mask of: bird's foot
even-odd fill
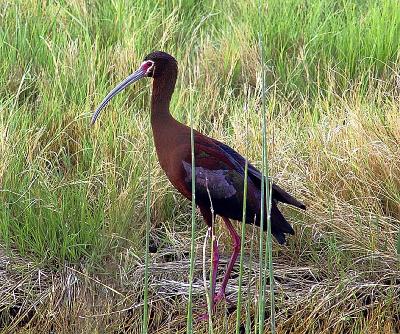
[[[216,312],[217,308],[217,304],[223,300],[225,300],[227,304],[231,305],[230,306],[234,305],[234,303],[231,299],[226,297],[225,293],[223,293],[219,292],[219,293],[215,295],[213,299],[212,314],[213,314]],[[196,321],[198,322],[207,321],[209,320],[209,314],[210,313],[206,312],[202,314],[201,314],[196,317]]]
[[[225,299],[226,299],[225,293],[224,292],[222,293],[220,292],[214,296],[214,301],[213,299],[214,305],[215,308],[215,305],[219,303],[221,301]]]
[[[218,292],[214,298],[214,307],[220,302],[223,300],[225,300],[227,304],[232,305],[236,304],[229,298],[225,296],[227,295],[224,293]]]
[[[196,321],[199,322],[208,321],[209,317],[209,316],[208,312],[204,312],[206,313],[201,314],[196,317]]]
[[[206,312],[201,314],[197,314],[196,316],[196,320],[197,322],[208,321],[209,319],[209,314],[208,309],[209,311],[208,303],[209,302],[205,301],[201,303],[201,308],[205,309],[208,311]],[[214,296],[213,299],[211,307],[211,315],[213,315],[215,313],[216,309],[214,299],[215,301],[216,296]]]
[[[225,297],[225,295],[220,295],[218,294],[213,297],[213,300],[211,308],[211,315],[215,313],[217,303],[224,299]],[[196,319],[198,322],[207,321],[208,321],[209,317],[209,312],[205,312],[205,313],[198,315]],[[206,304],[205,302],[204,307],[207,307],[207,303]]]

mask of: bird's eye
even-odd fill
[[[148,66],[149,69],[152,65],[153,67],[153,62],[149,61],[145,64]]]

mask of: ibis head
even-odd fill
[[[110,91],[97,108],[92,117],[91,122],[92,126],[95,123],[102,110],[105,108],[112,98],[122,91],[127,87],[133,83],[145,77],[159,78],[166,74],[168,70],[173,70],[176,72],[177,68],[177,64],[175,58],[165,52],[161,51],[154,51],[146,56],[141,64],[138,69],[127,77],[122,81],[114,88]]]

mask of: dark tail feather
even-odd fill
[[[286,233],[293,235],[294,231],[290,224],[287,221],[283,215],[280,211],[275,202],[272,202],[271,211],[271,231],[273,235],[280,244],[284,244],[286,240],[285,236],[285,232]],[[268,229],[267,228],[267,224],[264,225],[264,230]]]
[[[278,201],[284,203],[289,204],[304,210],[306,209],[306,206],[302,203],[296,199],[284,190],[275,184],[273,184],[272,187],[272,197]]]

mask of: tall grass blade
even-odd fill
[[[258,38],[261,60],[261,98],[262,120],[262,167],[261,171],[262,175],[261,188],[261,203],[259,245],[259,271],[258,294],[258,332],[261,334],[264,332],[264,320],[265,299],[264,297],[265,289],[264,260],[263,262],[264,250],[263,242],[264,240],[264,233],[265,201],[265,182],[266,172],[265,168],[266,152],[266,130],[265,107],[265,89],[264,66],[264,56],[262,40],[262,30],[261,7],[261,0],[259,0],[258,5],[259,27]]]
[[[254,243],[255,229],[253,226],[252,233],[250,244],[250,252],[248,274],[247,294],[248,296],[246,306],[246,324],[245,333],[248,334],[251,332],[251,307],[252,301],[255,297],[251,295],[251,280],[253,264],[253,255]],[[254,328],[257,329],[257,325],[256,323],[258,318],[257,315],[257,310],[256,308],[254,316],[253,314],[254,324]]]
[[[147,183],[146,206],[146,222],[145,259],[145,273],[144,282],[145,280],[144,289],[144,295],[143,318],[142,333],[147,334],[148,332],[149,315],[148,310],[148,299],[149,277],[149,242],[151,211],[150,213],[151,197],[151,161],[151,127],[149,124],[148,137],[148,146],[147,150],[148,154],[147,161]]]
[[[192,190],[192,199],[191,222],[191,238],[190,261],[189,284],[189,296],[187,314],[187,333],[189,334],[193,333],[193,309],[192,305],[193,303],[193,280],[194,274],[195,252],[195,214],[196,210],[195,195],[195,165],[194,142],[193,119],[193,111],[190,107],[190,117],[191,139],[191,152],[192,174],[192,178],[191,182]]]
[[[210,289],[209,289],[207,285],[206,264],[206,259],[207,253],[206,255],[207,240],[211,238],[211,245],[213,245],[215,236],[214,234],[213,227],[209,227],[205,237],[204,239],[203,250],[203,281],[206,294],[207,310],[209,315],[213,314],[212,313],[212,305],[213,291],[213,287],[211,284]],[[212,318],[210,315],[208,319],[208,323],[209,333],[212,334],[213,332],[213,327]],[[212,282],[212,279],[213,267],[211,263],[211,268],[209,278],[210,282]],[[211,254],[213,254],[213,246],[211,246]]]
[[[271,182],[268,180],[266,192],[268,193],[267,208],[267,237],[265,255],[265,261],[267,262],[265,268],[268,264],[269,279],[270,283],[270,314],[271,334],[274,334],[276,326],[275,319],[275,299],[274,288],[275,284],[274,281],[272,255],[272,245],[271,222],[271,211],[272,189]],[[268,163],[265,169],[268,170]]]
[[[210,202],[210,206],[212,217],[212,226],[208,229],[207,236],[211,235],[211,261],[209,277],[210,285],[209,291],[207,287],[206,276],[205,253],[206,242],[204,246],[203,261],[204,265],[203,267],[205,291],[206,293],[207,309],[209,317],[208,316],[208,320],[209,334],[213,334],[213,323],[212,319],[213,303],[213,299],[214,297],[213,292],[215,288],[213,285],[217,283],[213,281],[213,273],[214,267],[213,269],[214,251],[214,243],[216,239],[215,232],[215,217],[212,199],[211,194],[207,184],[207,191]]]
[[[248,161],[246,158],[245,165],[244,181],[243,200],[242,216],[241,233],[241,244],[240,253],[239,272],[238,293],[236,321],[236,334],[239,334],[240,332],[241,312],[242,294],[243,274],[244,276],[243,267],[244,244],[245,238],[245,233],[246,211],[247,198],[248,174]],[[246,104],[244,107],[244,111],[246,115],[246,124],[245,129],[246,133],[245,138],[245,157],[248,153],[248,127],[247,108]]]
[[[266,204],[267,214],[267,235],[265,247],[265,265],[260,267],[260,276],[262,275],[259,297],[259,333],[264,333],[265,303],[266,273],[264,269],[267,265],[267,261],[268,261],[270,288],[270,313],[271,333],[275,334],[275,307],[274,284],[272,256],[272,246],[271,223],[270,215],[271,209],[271,188],[269,178],[268,153],[267,134],[266,111],[266,89],[265,66],[265,57],[263,41],[262,24],[262,19],[261,0],[259,0],[258,12],[259,20],[259,43],[261,62],[261,83],[262,137],[262,185],[261,189],[262,193],[261,200],[260,243],[260,253],[261,251],[263,236],[264,214],[264,203]],[[262,255],[260,254],[260,262],[262,262]],[[267,195],[267,199],[264,198],[264,194]]]

